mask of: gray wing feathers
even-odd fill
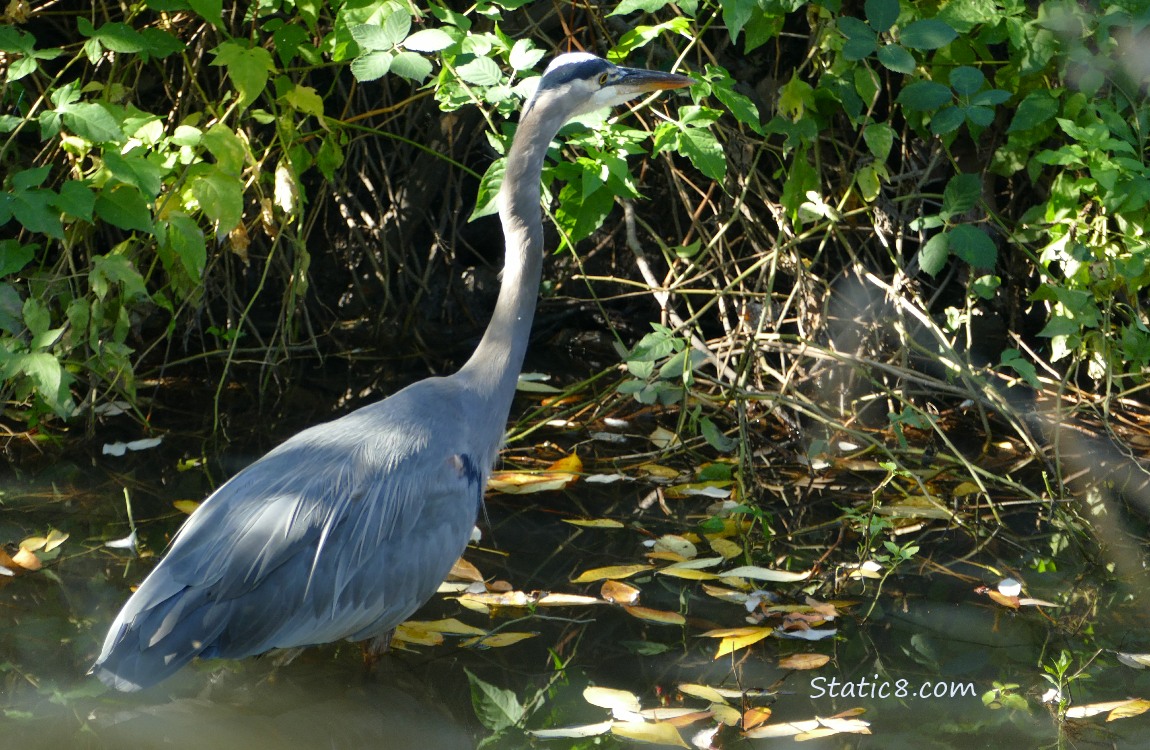
[[[373,637],[394,628],[431,596],[467,543],[490,464],[477,477],[459,472],[456,457],[468,440],[450,405],[441,411],[453,415],[449,425],[428,424],[405,414],[405,405],[445,394],[404,398],[404,393],[292,438],[223,485],[183,526],[167,555],[126,604],[111,629],[94,671],[121,690],[154,683],[174,672],[196,656],[237,658],[277,648]]]

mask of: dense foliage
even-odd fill
[[[473,266],[498,261],[498,241],[464,223],[492,212],[512,116],[548,55],[575,47],[657,68],[674,65],[698,78],[690,97],[659,103],[671,115],[611,119],[609,128],[570,128],[568,156],[549,167],[555,227],[564,245],[624,250],[598,268],[649,289],[665,323],[633,349],[622,391],[646,403],[679,403],[706,372],[729,400],[767,400],[834,425],[871,412],[894,428],[930,428],[933,418],[916,393],[966,398],[1014,414],[1000,386],[1022,380],[1032,389],[1091,390],[1104,399],[1136,392],[1150,357],[1145,291],[1150,274],[1145,236],[1148,203],[1145,6],[1008,0],[941,3],[627,0],[598,10],[512,2],[457,6],[374,1],[267,0],[225,8],[219,0],[150,0],[38,11],[12,2],[1,28],[0,203],[0,371],[9,429],[141,407],[140,382],[190,366],[223,384],[241,359],[271,370],[292,352],[338,352],[357,323],[384,346],[443,327],[484,320],[458,301],[475,287]],[[711,413],[691,403],[691,423],[717,449],[732,449]],[[615,203],[641,195],[660,198],[623,213]],[[587,289],[602,298],[628,287],[606,281]],[[577,293],[562,280],[552,292]],[[1006,417],[1024,434],[1024,418]]]

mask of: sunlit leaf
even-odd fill
[[[1108,721],[1113,721],[1118,719],[1127,718],[1139,715],[1150,709],[1150,701],[1143,699],[1131,699],[1116,707],[1110,712],[1106,719]]]
[[[190,515],[194,513],[202,503],[200,501],[190,500],[175,500],[172,504],[177,510],[185,514]]]
[[[830,657],[824,654],[804,653],[792,654],[779,660],[778,666],[783,669],[802,670],[810,670],[820,668],[830,661]]]
[[[460,557],[453,565],[451,570],[448,575],[448,578],[476,582],[482,582],[484,579],[480,571],[473,564]]]
[[[652,609],[640,606],[623,605],[623,609],[629,614],[639,619],[663,624],[674,625],[684,625],[686,621],[684,617],[681,613]]]
[[[679,439],[677,434],[661,426],[656,428],[648,435],[648,439],[657,447],[664,450],[673,446],[678,445]]]
[[[746,731],[760,725],[769,719],[772,714],[772,709],[764,707],[753,707],[744,712],[742,720],[742,726]]]
[[[662,569],[664,571],[672,570],[695,569],[703,569],[717,566],[724,562],[724,557],[707,557],[705,558],[695,558],[676,562]]]
[[[1150,654],[1142,653],[1141,654],[1117,652],[1116,657],[1119,662],[1127,666],[1137,669],[1142,669],[1150,667]]]
[[[581,527],[594,528],[624,528],[625,526],[622,522],[612,519],[562,519],[567,523]],[[589,481],[594,477],[588,477]]]
[[[703,589],[705,593],[720,600],[738,604],[743,604],[747,602],[749,598],[748,594],[744,592],[712,585],[704,584]]]
[[[69,534],[54,528],[51,528],[45,540],[43,552],[50,552],[58,547],[69,538]]]
[[[715,688],[705,685],[689,683],[683,683],[678,686],[679,691],[684,694],[694,697],[700,698],[714,704],[719,704],[726,703],[726,698],[720,691]]]
[[[777,633],[780,637],[784,637],[798,640],[817,641],[834,637],[837,633],[837,629],[820,629],[811,628],[807,629],[800,629],[781,631]]]
[[[135,531],[132,531],[128,536],[120,539],[108,541],[104,543],[105,547],[116,549],[134,549],[137,541],[137,535]]]
[[[1023,606],[1059,607],[1063,606],[1063,605],[1056,603],[1029,597],[1018,598],[1018,605]]]
[[[18,566],[26,570],[33,571],[39,570],[43,567],[40,560],[33,551],[21,548],[10,559]]]
[[[556,606],[584,606],[601,604],[600,600],[594,597],[571,594],[553,593],[548,593],[536,599],[535,605],[543,607]]]
[[[652,570],[654,566],[639,564],[610,566],[587,570],[572,580],[572,583],[586,583],[609,579],[624,579],[645,571]]]
[[[731,496],[730,481],[719,481],[717,482],[699,482],[689,483],[668,487],[665,491],[668,497],[676,499],[695,496],[700,496],[718,499],[725,499]]]
[[[583,690],[583,698],[592,705],[614,711],[637,713],[641,707],[639,699],[636,695],[628,691],[598,686],[589,686]]]
[[[752,627],[738,630],[747,631],[736,635],[723,636],[713,658],[717,659],[747,647],[764,639],[774,633],[774,629],[769,627]]]
[[[605,600],[613,603],[622,604],[633,604],[638,601],[640,594],[640,590],[627,584],[613,580],[607,580],[603,584],[600,590],[600,596]]]
[[[987,590],[986,595],[1000,605],[1013,609],[1018,609],[1020,605],[1019,597],[1015,596],[1007,596],[995,590]]]
[[[614,735],[639,742],[664,745],[672,745],[687,748],[691,747],[683,740],[676,726],[666,722],[617,722],[612,726],[611,731]]]
[[[487,635],[487,630],[466,624],[453,617],[434,621],[409,621],[404,624],[413,628],[433,632],[456,635]]]
[[[518,643],[524,640],[536,637],[539,633],[519,632],[503,632],[470,639],[463,642],[464,646],[480,648],[496,648],[508,646]]]
[[[615,722],[609,720],[596,724],[585,725],[551,729],[533,730],[527,730],[527,734],[544,739],[567,738],[581,738],[601,735],[609,732]]]
[[[725,559],[731,559],[740,555],[743,553],[743,548],[738,544],[727,539],[719,538],[711,539],[709,543],[713,551],[719,554]]]
[[[681,472],[674,468],[652,463],[646,463],[637,468],[653,477],[665,479],[673,479],[679,476]]]
[[[429,630],[420,627],[420,623],[403,623],[396,627],[392,637],[392,642],[406,643],[415,645],[432,646],[441,645],[444,641],[443,633]]]
[[[669,566],[657,571],[658,574],[689,580],[717,580],[723,576],[703,570],[692,568]]]
[[[802,571],[798,572],[769,569],[756,566],[741,566],[730,570],[722,572],[722,576],[744,578],[773,582],[795,582],[805,580],[811,576],[811,571]]]
[[[742,719],[741,711],[725,703],[711,703],[710,711],[717,722],[730,726],[735,726],[739,725]]]
[[[662,536],[655,540],[652,550],[655,552],[669,552],[681,559],[688,559],[697,556],[697,548],[690,540],[678,535],[669,534]]]
[[[22,540],[19,544],[20,551],[34,552],[43,549],[47,543],[47,538],[43,536],[31,536]]]
[[[573,454],[552,464],[547,470],[540,472],[494,472],[488,484],[489,488],[507,494],[527,494],[561,489],[578,479],[578,475],[582,470],[582,461]]]
[[[641,710],[639,713],[643,718],[654,721],[666,721],[681,727],[712,715],[712,711],[686,707],[662,706],[654,708]]]

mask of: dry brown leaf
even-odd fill
[[[677,625],[684,625],[686,621],[683,615],[679,613],[652,609],[640,606],[622,605],[624,610],[635,617],[641,619],[662,624]]]
[[[11,558],[16,565],[25,570],[32,571],[40,570],[43,567],[41,562],[34,552],[21,548]]]
[[[624,528],[625,526],[622,522],[612,519],[563,519],[564,522],[581,527],[594,528]]]
[[[610,566],[587,570],[572,580],[572,583],[586,583],[609,579],[621,579],[630,577],[639,573],[653,569],[652,565],[638,564]]]
[[[1000,605],[1013,609],[1018,609],[1020,605],[1019,597],[1015,596],[1007,596],[995,590],[986,590],[987,596]]]
[[[612,603],[629,605],[634,604],[638,601],[641,591],[637,588],[621,582],[612,580],[606,580],[600,588],[600,596],[605,600]]]
[[[482,582],[484,579],[477,567],[463,558],[459,558],[453,565],[451,570],[448,575],[448,579],[463,580],[477,582]]]
[[[742,726],[744,730],[749,730],[762,724],[769,719],[772,714],[772,709],[764,707],[753,707],[744,712],[742,720]]]
[[[724,538],[710,539],[709,544],[713,551],[720,555],[725,559],[731,559],[740,555],[744,552],[741,545]]]
[[[801,670],[808,670],[820,668],[830,661],[829,655],[810,653],[799,653],[792,654],[779,660],[779,667],[784,669]]]

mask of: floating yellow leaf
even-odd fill
[[[573,474],[577,474],[583,472],[583,465],[581,460],[577,454],[571,454],[552,463],[547,470],[550,472],[565,472]]]
[[[684,740],[675,726],[667,722],[616,722],[611,729],[612,734],[628,739],[640,742],[665,745],[672,745],[686,748],[690,747]]]
[[[65,533],[53,528],[48,533],[44,547],[44,552],[49,552],[59,546],[69,538],[69,534]]]
[[[698,720],[711,717],[712,711],[686,707],[676,707],[665,706],[641,710],[639,714],[646,719],[654,721],[666,721],[678,727],[685,726]]]
[[[469,647],[486,648],[495,648],[508,646],[530,638],[537,637],[538,633],[520,632],[501,632],[498,633],[465,640],[462,644]]]
[[[705,685],[689,683],[683,683],[678,686],[679,691],[686,695],[694,697],[700,698],[714,704],[719,704],[726,703],[726,698],[718,689]]]
[[[1139,698],[1116,701],[1102,702],[1071,707],[1066,714],[1068,718],[1086,718],[1102,713],[1108,713],[1107,721],[1136,716],[1150,709],[1150,702]]]
[[[189,516],[197,510],[201,503],[200,501],[190,500],[177,500],[171,504],[179,511]]]
[[[662,536],[655,540],[652,550],[654,552],[669,552],[677,556],[681,559],[687,559],[694,558],[697,554],[697,548],[693,543],[684,537],[678,535],[668,534]]]
[[[744,712],[742,720],[742,726],[744,730],[751,729],[758,726],[768,720],[773,712],[770,708],[762,707],[753,707]]]
[[[581,595],[557,593],[546,593],[539,597],[534,601],[535,606],[547,607],[562,606],[584,606],[601,604],[600,600],[594,597]]]
[[[659,574],[690,580],[714,580],[720,578],[720,575],[697,569],[669,566],[658,571]]]
[[[803,571],[799,572],[770,569],[757,566],[741,566],[721,573],[722,577],[735,577],[781,583],[803,581],[810,577],[812,571]]]
[[[740,632],[723,635],[713,659],[717,659],[753,644],[771,635],[775,629],[768,627],[751,627],[735,629]]]
[[[963,481],[954,487],[951,492],[951,495],[955,497],[963,497],[983,491],[978,484],[968,481]]]
[[[40,536],[34,536],[23,539],[19,544],[20,551],[33,552],[44,548],[47,543],[46,537]]]
[[[596,528],[624,528],[625,526],[622,522],[612,519],[563,519],[564,522],[581,527]]]
[[[1143,699],[1132,699],[1116,707],[1108,714],[1106,721],[1112,721],[1124,718],[1128,718],[1139,715],[1150,709],[1150,701]]]
[[[1127,666],[1137,669],[1142,669],[1150,666],[1150,654],[1140,653],[1131,653],[1117,652],[1116,655],[1118,661]]]
[[[1015,596],[1007,596],[995,590],[987,590],[986,595],[1000,605],[1013,609],[1018,609],[1020,605],[1019,597]]]
[[[648,435],[648,439],[659,448],[664,450],[668,448],[679,444],[679,438],[677,434],[663,427],[658,426]]]
[[[707,584],[703,584],[702,588],[705,593],[715,598],[732,603],[740,604],[744,604],[748,601],[749,597],[747,593],[740,591]]]
[[[711,539],[709,543],[713,551],[719,554],[725,559],[730,559],[738,556],[743,553],[743,548],[738,544],[727,539],[719,538]]]
[[[673,479],[679,476],[680,472],[676,469],[669,467],[653,463],[646,463],[637,468],[643,471],[654,477],[666,479]]]
[[[393,642],[430,646],[443,644],[444,637],[442,633],[419,628],[418,623],[403,623],[396,627],[392,637]]]
[[[564,738],[583,738],[601,735],[609,732],[615,722],[609,720],[596,724],[575,726],[551,729],[527,730],[527,733],[536,737],[545,739]]]
[[[682,625],[686,622],[684,616],[679,613],[652,609],[640,606],[623,605],[623,609],[636,618],[663,624],[676,625]]]
[[[586,570],[571,581],[575,583],[585,583],[609,579],[623,579],[654,568],[650,565],[636,564],[630,565],[610,566]]]
[[[641,707],[639,699],[636,695],[628,691],[597,686],[589,686],[583,690],[583,698],[589,703],[595,706],[616,711],[635,713],[639,712]]]
[[[33,571],[39,570],[43,567],[40,560],[33,551],[20,548],[11,558],[16,565],[26,570]]]
[[[497,472],[489,479],[488,488],[506,494],[529,494],[562,489],[577,478],[574,474],[545,472],[537,473],[515,472]]]
[[[434,621],[409,621],[405,624],[413,628],[446,634],[459,635],[485,635],[487,631],[477,627],[466,624],[454,618],[448,618]]]
[[[792,654],[779,660],[779,667],[784,669],[801,670],[808,670],[820,668],[830,661],[830,657],[824,654],[802,653]]]
[[[603,584],[600,590],[600,596],[606,601],[619,604],[633,604],[638,601],[640,594],[640,590],[625,583],[613,580],[607,580]]]
[[[728,726],[735,726],[739,725],[742,719],[742,715],[739,710],[723,702],[715,702],[710,706],[710,710],[717,721]]]

